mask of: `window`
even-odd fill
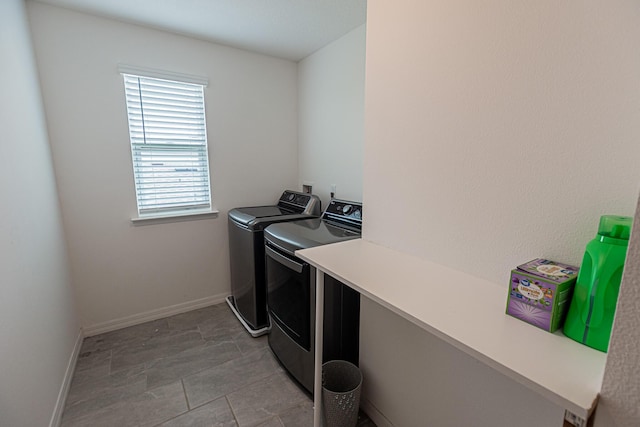
[[[120,66],[124,81],[132,157],[138,211],[139,217],[184,214],[211,209],[208,156],[206,132],[203,84],[166,79],[126,73]]]

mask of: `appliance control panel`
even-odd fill
[[[285,190],[279,200],[278,205],[290,208],[313,215],[319,215],[320,207],[320,201],[318,197],[314,195],[289,190]]]
[[[362,222],[362,203],[336,199],[332,199],[327,207],[322,218],[343,221],[345,221],[354,225],[360,225]]]

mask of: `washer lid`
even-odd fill
[[[301,220],[270,225],[265,230],[265,239],[272,243],[293,254],[294,250],[304,249],[358,238],[362,235],[358,232],[341,227],[336,226],[327,221],[317,218],[312,219]]]
[[[296,212],[279,206],[259,206],[255,207],[244,207],[232,209],[228,212],[229,219],[245,227],[256,230],[260,230],[270,224],[278,222],[287,221],[298,220],[310,217],[310,215]]]
[[[243,224],[247,224],[255,219],[275,216],[288,215],[293,213],[292,211],[276,206],[259,206],[255,207],[242,207],[233,209],[229,212],[229,216],[236,221]]]

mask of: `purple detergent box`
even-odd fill
[[[561,327],[570,303],[573,290],[577,277],[579,268],[541,258],[537,258],[512,270],[506,309],[507,314],[550,332],[554,331]]]

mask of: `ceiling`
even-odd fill
[[[41,2],[132,23],[144,25],[226,45],[295,61],[302,59],[364,23],[366,19],[366,0],[107,0],[36,0]]]

